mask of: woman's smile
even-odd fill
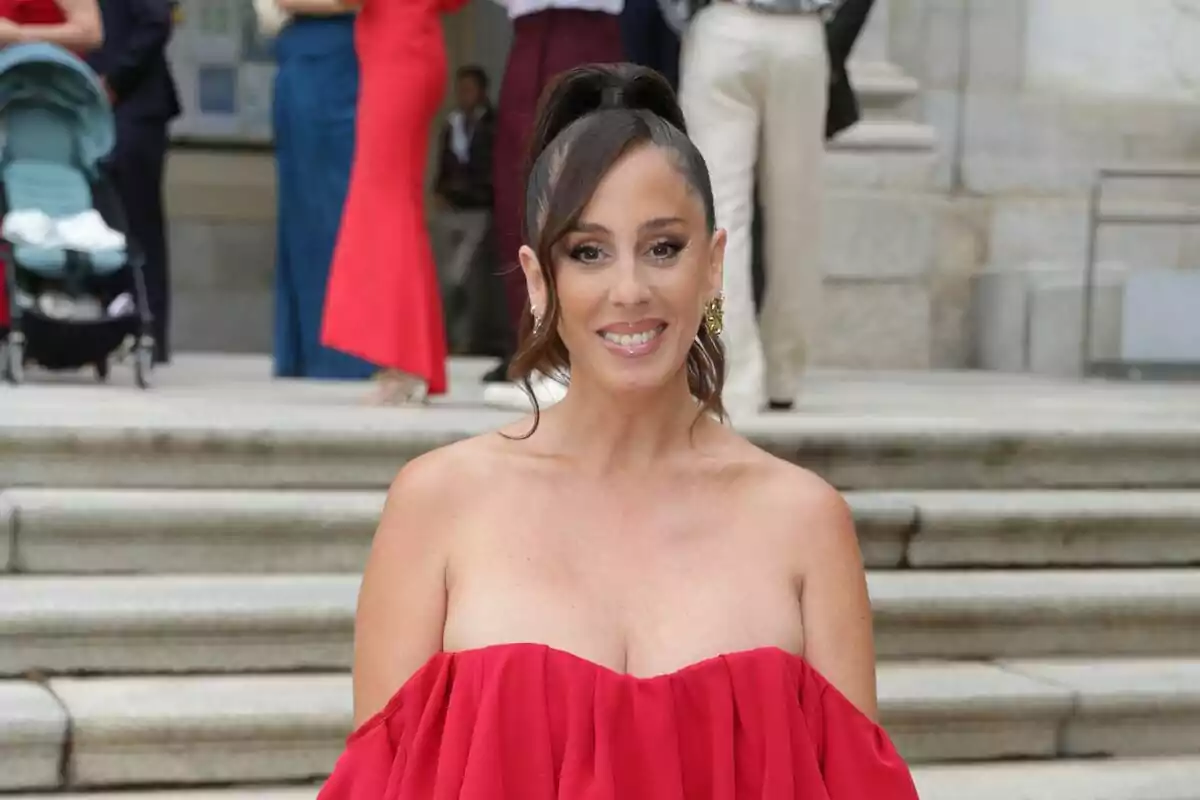
[[[650,354],[658,349],[662,341],[661,336],[668,326],[666,322],[654,318],[633,323],[619,323],[607,326],[597,333],[608,348],[623,357],[641,357]]]

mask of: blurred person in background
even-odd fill
[[[868,19],[875,0],[843,0],[825,26],[831,73],[825,135],[827,139],[832,139],[859,121],[861,114],[858,98],[849,79],[847,62]],[[754,202],[754,215],[751,232],[752,244],[752,267],[756,310],[761,311],[766,285],[763,245],[763,212],[758,187],[756,182]]]
[[[277,243],[275,285],[274,372],[277,377],[327,379],[367,379],[375,373],[374,364],[321,345],[321,325],[328,279],[348,188],[354,155],[355,123],[359,86],[359,69],[354,40],[354,6],[335,0],[255,0],[262,32],[275,35],[275,50],[278,67],[274,85],[273,122],[277,176]]]
[[[822,324],[823,282],[821,255],[823,160],[831,106],[844,113],[842,91],[850,91],[844,72],[849,46],[834,52],[827,41],[826,21],[851,28],[849,17],[837,21],[839,0],[719,0],[701,4],[687,26],[681,74],[681,101],[693,135],[712,172],[718,221],[729,233],[725,275],[726,319],[724,338],[729,355],[726,394],[727,407],[734,416],[792,408],[811,349]],[[756,179],[762,203],[763,263],[767,288],[757,320],[755,312],[751,230],[755,217]],[[871,4],[855,3],[855,14],[861,13],[852,44]],[[831,78],[839,93],[836,107],[830,96]]]
[[[505,6],[513,23],[513,40],[508,56],[498,102],[494,178],[495,195],[494,220],[500,265],[504,277],[510,331],[505,345],[509,356],[485,376],[485,401],[492,405],[525,408],[529,404],[521,387],[509,382],[509,363],[522,317],[528,313],[528,292],[516,257],[522,242],[523,193],[522,175],[541,93],[557,74],[588,63],[615,63],[623,60],[620,18],[625,0],[495,0]],[[531,382],[544,406],[562,396],[561,386],[546,376],[536,375]]]
[[[459,351],[466,348],[473,309],[469,305],[468,287],[473,269],[490,267],[492,259],[484,259],[483,249],[491,226],[493,151],[495,132],[495,115],[488,97],[488,78],[481,66],[469,65],[457,70],[455,84],[456,106],[446,119],[439,138],[438,166],[434,186],[434,197],[437,208],[433,223],[436,235],[435,250],[439,252],[438,269],[451,350]]]
[[[673,18],[673,0],[625,0],[625,5],[620,18],[623,44],[626,58],[629,62],[650,68],[664,76],[677,92],[679,83],[680,38],[678,24]]]
[[[383,404],[418,402],[447,391],[447,348],[440,295],[425,211],[425,179],[430,131],[446,90],[447,64],[441,16],[466,4],[464,0],[365,0],[356,21],[356,42],[360,71],[354,165],[329,280],[321,338],[325,345],[363,359],[379,367],[379,389],[372,400]]]
[[[163,200],[163,183],[168,143],[168,125],[181,112],[175,85],[165,54],[173,29],[174,5],[168,0],[104,0],[101,4],[104,34],[103,46],[87,58],[108,89],[114,107],[117,130],[116,145],[108,166],[128,221],[130,237],[144,255],[144,273],[155,338],[154,360],[158,365],[169,362],[170,296],[167,237]]]

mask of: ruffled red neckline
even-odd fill
[[[671,671],[652,676],[638,676],[620,671],[568,651],[545,644],[528,642],[494,644],[454,651],[441,651],[433,655],[399,687],[383,708],[365,721],[349,735],[347,742],[353,742],[390,718],[403,703],[405,697],[420,681],[426,672],[438,669],[446,662],[479,657],[515,650],[529,650],[573,663],[588,668],[609,678],[640,686],[645,686],[675,679],[719,665],[732,659],[739,660],[769,656],[782,658],[790,663],[804,667],[818,677],[824,683],[829,683],[804,658],[777,646],[763,646],[713,655]]]

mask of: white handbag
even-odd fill
[[[269,36],[276,36],[286,24],[291,21],[292,14],[281,9],[275,0],[254,0],[254,8],[260,33]]]

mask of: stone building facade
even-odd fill
[[[829,295],[826,335],[817,348],[821,364],[878,368],[1031,368],[1050,363],[1050,371],[1067,371],[1078,348],[1079,281],[1086,258],[1088,193],[1100,165],[1200,161],[1200,0],[880,0],[855,57],[854,73],[867,109],[864,122],[832,145],[829,162],[824,264]],[[173,155],[168,188],[177,279],[178,334],[183,347],[265,351],[269,343],[274,194],[269,154],[180,150]],[[1136,267],[1200,267],[1200,228],[1175,227],[1104,230],[1097,247],[1104,274]],[[508,32],[502,12],[487,0],[477,0],[447,26],[452,63],[482,62],[499,81]],[[1130,185],[1121,201],[1143,207],[1200,200],[1200,182],[1141,181]],[[1113,299],[1101,292],[1101,338],[1111,347]]]

